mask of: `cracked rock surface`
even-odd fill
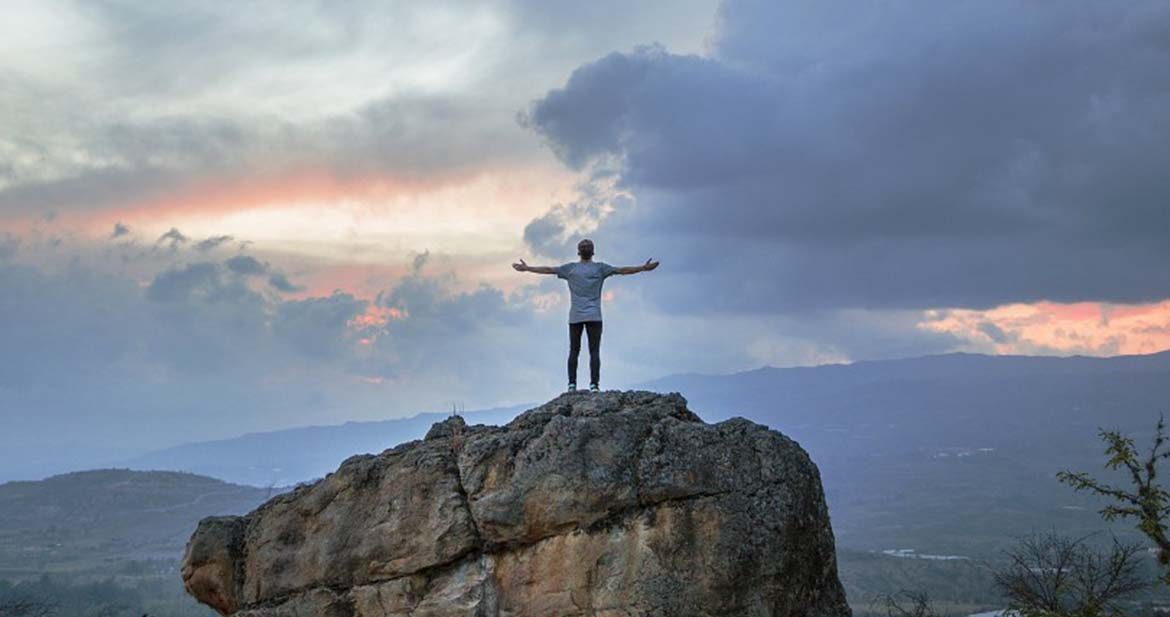
[[[186,591],[221,614],[239,616],[433,617],[840,616],[850,615],[837,575],[834,543],[817,468],[798,444],[778,432],[738,418],[710,426],[689,410],[681,395],[633,391],[566,394],[523,414],[505,426],[468,426],[458,416],[434,425],[424,440],[406,443],[378,454],[353,456],[325,478],[276,497],[243,517],[212,517],[202,520],[188,543],[181,569]]]

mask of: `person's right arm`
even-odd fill
[[[517,263],[513,263],[512,265],[514,269],[520,272],[530,272],[540,274],[557,274],[557,269],[553,267],[543,266],[530,266],[522,259]]]

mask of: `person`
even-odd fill
[[[568,392],[576,391],[577,369],[582,332],[587,334],[590,359],[590,392],[599,392],[600,362],[600,345],[602,330],[601,293],[604,280],[612,275],[627,275],[650,271],[658,267],[659,262],[650,259],[644,264],[638,266],[616,267],[603,262],[593,262],[594,244],[590,239],[583,239],[578,244],[579,261],[567,263],[557,267],[541,266],[530,266],[522,259],[512,265],[516,271],[542,274],[554,274],[567,281],[570,290],[569,333],[570,348],[567,366],[568,372]]]

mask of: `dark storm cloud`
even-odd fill
[[[1020,300],[1145,302],[1170,296],[1170,173],[1170,74],[1163,68],[1170,64],[1170,7],[1154,1],[1123,4],[995,2],[952,3],[728,2],[724,3],[712,56],[680,56],[652,46],[607,56],[574,71],[565,85],[535,103],[525,117],[565,163],[579,170],[619,160],[622,188],[634,193],[639,207],[617,209],[596,232],[606,242],[639,247],[664,259],[661,305],[683,311],[764,311],[851,307],[988,306]],[[526,239],[539,250],[542,239],[559,233],[563,213],[556,209],[531,224]]]

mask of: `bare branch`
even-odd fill
[[[927,593],[907,590],[903,590],[899,593],[885,596],[882,603],[885,607],[887,617],[938,617],[938,613],[932,607]]]
[[[1053,533],[1028,535],[1013,549],[1007,552],[1010,565],[994,573],[996,582],[1008,600],[1008,608],[1024,615],[1065,615],[1092,616],[1118,614],[1120,602],[1150,585],[1141,575],[1140,564],[1141,545],[1119,543],[1114,537],[1112,547],[1106,554],[1095,551],[1086,545],[1086,537],[1073,539]]]

